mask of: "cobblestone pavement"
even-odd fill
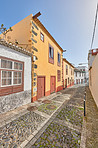
[[[86,147],[89,148],[98,148],[98,109],[95,103],[90,91],[88,87],[86,87],[87,96],[86,99],[86,120],[85,118],[86,122]]]
[[[0,114],[0,148],[23,148],[39,131],[48,121],[59,108],[61,108],[62,104],[68,100],[70,96],[69,94],[62,95],[59,91],[58,93],[51,94],[50,96],[44,97],[37,101],[33,103],[28,104],[24,106],[22,106],[16,109],[3,114]],[[59,99],[62,98],[61,100]]]
[[[82,87],[74,88],[75,87],[67,89],[61,91],[62,95],[62,96],[66,94],[71,94],[72,96],[70,100],[65,104],[62,107],[50,121],[43,129],[27,144],[25,148],[40,148],[38,147],[45,148],[78,148],[80,147],[81,133],[82,126],[83,120],[83,99],[85,88],[86,87]],[[58,96],[57,98],[58,102],[60,100]],[[52,100],[56,100],[56,98]]]

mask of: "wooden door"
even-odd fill
[[[41,98],[41,97],[45,96],[45,77],[43,76],[38,76],[37,83],[37,99]]]
[[[65,89],[67,86],[67,79],[65,79]]]
[[[56,81],[56,77],[55,76],[51,76],[50,81],[50,90],[51,94],[53,92],[55,92],[55,88],[56,84],[55,85]]]

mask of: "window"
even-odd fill
[[[57,78],[58,82],[61,81],[61,71],[59,70],[57,70]]]
[[[14,72],[13,80],[13,84],[21,84],[22,80],[22,72]]]
[[[81,77],[81,71],[79,76]]]
[[[66,75],[68,75],[68,65],[66,65]]]
[[[74,74],[74,68],[73,70],[73,76]]]
[[[12,85],[12,72],[8,71],[2,71],[1,76],[1,85],[3,86]]]
[[[24,66],[23,62],[17,61],[11,60],[13,59],[9,59],[2,57],[0,57],[0,83],[1,81],[0,86],[0,96],[13,93],[16,92],[22,91],[23,89],[23,79],[24,73],[23,68],[24,70],[23,66]],[[18,86],[18,90],[17,88]],[[4,88],[4,92],[3,90]]]
[[[10,61],[5,60],[1,59],[1,68],[13,69],[12,68],[12,62]]]
[[[57,56],[58,66],[60,66],[61,62],[61,57],[59,52],[58,51]]]
[[[49,47],[49,58],[52,58],[53,60],[53,48]]]
[[[49,63],[55,64],[54,63],[54,49],[50,44],[49,46]]]
[[[71,69],[71,76],[72,74],[72,67]]]
[[[76,78],[77,76],[77,71],[76,73]]]
[[[85,72],[85,69],[82,70]]]
[[[44,36],[41,32],[40,35],[41,42],[42,40],[44,43]]]
[[[22,70],[22,64],[20,63],[14,62],[14,69],[18,70]]]
[[[68,85],[69,83],[69,77],[68,79]]]

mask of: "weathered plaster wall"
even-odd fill
[[[97,54],[92,64],[92,66],[91,71],[90,69],[91,73],[91,77],[90,75],[90,71],[89,73],[89,87],[91,91],[92,94],[97,106],[98,106],[98,54]]]
[[[30,103],[31,99],[31,91],[30,90],[28,91],[24,91],[17,93],[12,94],[0,97],[0,113],[6,112],[10,110],[14,109],[22,105]]]

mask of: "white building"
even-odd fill
[[[86,82],[85,79],[85,71],[84,71],[81,69],[75,68],[74,71],[74,84],[84,84]]]
[[[31,53],[27,51],[24,49],[19,48],[18,46],[12,45],[4,41],[0,40],[0,113],[2,113],[13,109],[20,106],[31,102],[31,64],[32,66],[31,61]]]
[[[85,74],[84,73],[85,80],[85,84],[88,80],[89,75],[88,71],[88,68],[85,66],[79,66],[76,68],[84,72]]]

